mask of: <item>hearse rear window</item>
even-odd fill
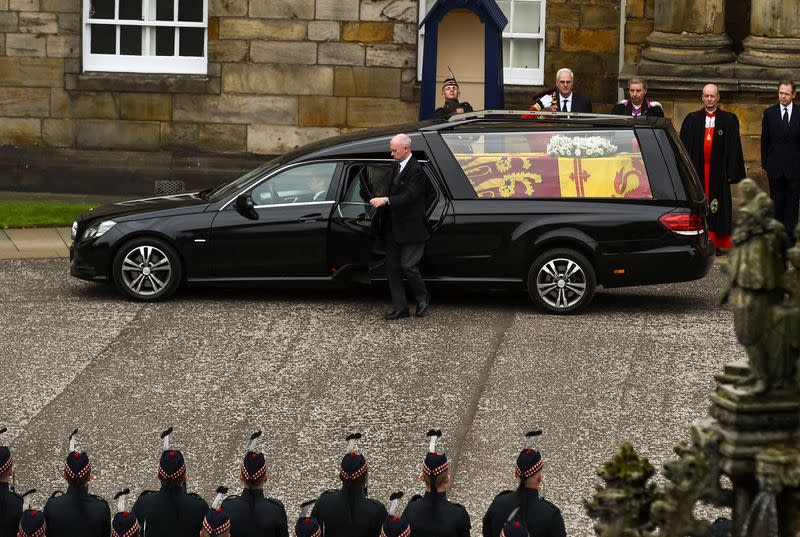
[[[484,133],[443,133],[442,137],[459,163],[479,198],[606,198],[653,199],[648,176],[634,130],[581,130]]]

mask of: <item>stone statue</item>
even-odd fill
[[[794,378],[800,338],[800,295],[796,291],[800,286],[796,273],[787,270],[786,262],[788,239],[782,224],[772,217],[772,202],[752,180],[746,179],[741,182],[740,191],[744,201],[735,219],[734,244],[728,263],[721,267],[728,276],[728,284],[722,295],[722,301],[730,304],[734,315],[734,328],[738,339],[745,348],[749,357],[750,375],[743,383],[752,386],[751,393],[756,394],[795,383]]]

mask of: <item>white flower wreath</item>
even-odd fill
[[[610,139],[599,136],[578,136],[572,137],[561,135],[555,135],[550,140],[547,146],[547,154],[550,156],[566,158],[577,158],[581,157],[585,158],[604,157],[614,154],[618,151],[618,147],[611,143]]]

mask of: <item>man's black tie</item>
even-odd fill
[[[784,110],[782,119],[784,127],[784,128],[788,128],[789,124],[789,119],[788,108],[784,106]]]
[[[395,163],[394,168],[394,173],[392,183],[396,186],[399,182],[400,169],[400,165],[399,163]]]
[[[562,106],[561,111],[563,112],[567,112],[567,104],[568,100],[567,99],[563,99],[565,100],[562,100]]]

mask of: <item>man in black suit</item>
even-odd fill
[[[589,99],[573,91],[574,79],[574,73],[568,68],[562,68],[557,71],[556,76],[556,84],[558,92],[558,103],[554,100],[551,106],[551,110],[558,111],[581,113],[592,113],[592,105]]]
[[[770,194],[774,204],[775,218],[784,224],[787,233],[792,241],[798,220],[798,207],[800,203],[800,124],[800,118],[793,113],[793,101],[796,95],[796,84],[791,81],[780,81],[778,91],[778,103],[766,109],[763,115],[761,141],[762,167],[768,175]]]
[[[394,309],[384,317],[388,320],[394,320],[410,316],[403,280],[403,274],[408,281],[417,303],[416,317],[422,317],[428,308],[430,297],[420,273],[418,266],[423,256],[425,244],[430,235],[426,227],[425,216],[425,196],[427,184],[427,178],[424,171],[411,152],[411,138],[405,134],[398,134],[391,139],[390,146],[391,154],[396,163],[396,169],[387,197],[372,198],[369,203],[376,208],[385,207],[381,211],[382,232],[386,240],[386,270]]]

